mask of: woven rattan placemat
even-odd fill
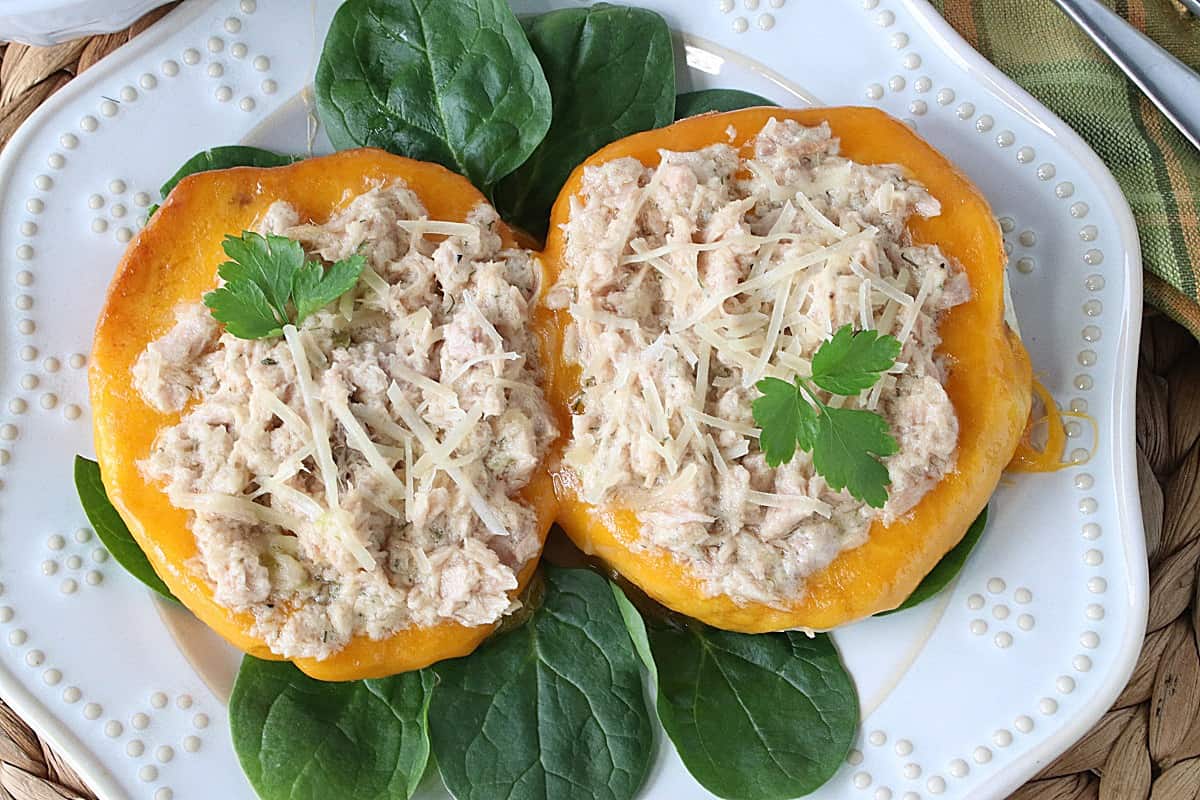
[[[1197,650],[1200,623],[1197,571],[1200,560],[1200,346],[1183,328],[1151,311],[1143,327],[1137,397],[1138,464],[1151,574],[1149,630],[1132,680],[1111,709],[1082,741],[1012,796],[1021,800],[1200,800],[1200,657]],[[0,148],[35,108],[82,71],[145,29],[170,8],[151,13],[124,32],[80,39],[48,48],[0,44]],[[0,701],[0,800],[55,800],[94,797],[74,772],[9,708]]]

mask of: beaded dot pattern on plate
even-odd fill
[[[163,63],[163,74],[173,78],[181,73],[180,63],[187,69],[200,70],[210,81],[210,95],[217,104],[249,113],[259,109],[261,97],[272,95],[278,91],[278,82],[262,74],[271,72],[272,58],[266,54],[253,52],[249,44],[243,37],[245,23],[243,18],[232,15],[219,20],[205,40],[182,50],[178,58]],[[244,5],[239,9],[244,17],[255,13]]]
[[[938,106],[952,109],[955,120],[971,123],[978,133],[991,135],[997,148],[1015,153],[1016,166],[1033,165],[1032,178],[1050,191],[1056,201],[1070,201],[1061,207],[1070,219],[1084,220],[1090,211],[1087,203],[1077,199],[1074,181],[1061,179],[1058,165],[1051,160],[1039,159],[1037,149],[1020,141],[1015,129],[1002,128],[994,134],[997,123],[991,113],[980,114],[977,105],[948,86],[937,86],[930,75],[920,75],[910,87],[919,96],[933,91]],[[1013,588],[1010,595],[1004,581],[996,576],[982,589],[966,596],[967,636],[991,642],[998,651],[1011,651],[1021,635],[1032,635],[1037,628],[1033,591],[1026,585]],[[1019,228],[1011,218],[1001,219],[1007,251],[1012,254],[1017,275],[1033,275],[1037,269],[1038,236],[1034,228]],[[1105,289],[1104,275],[1092,271],[1083,282],[1084,289],[1093,295],[1080,305],[1083,319],[1096,319],[1103,313],[1103,301],[1095,296]],[[901,30],[889,34],[889,44],[900,53],[898,65],[902,70],[915,70],[924,64],[921,54],[907,49],[912,39]],[[1078,229],[1080,241],[1089,244],[1080,258],[1087,267],[1099,267],[1103,261],[1103,249],[1095,245],[1100,233],[1096,225],[1088,224]],[[890,28],[895,18],[875,0],[862,0],[861,5],[876,23]],[[1059,701],[1052,697],[1031,698],[1031,706],[1041,716],[1051,716],[1059,711]],[[1079,366],[1096,369],[1100,357],[1094,347],[1082,347],[1074,357]],[[884,81],[868,84],[864,93],[867,100],[878,103],[889,101]],[[932,106],[920,97],[910,97],[905,110],[915,118],[929,115]],[[1061,675],[1052,683],[1059,697],[1073,694],[1077,682],[1069,675]],[[982,743],[969,752],[971,762],[982,765],[992,762],[992,747]],[[1104,550],[1092,547],[1080,551],[1084,565],[1101,569]],[[1096,383],[1090,371],[1077,374],[1072,383],[1077,391],[1090,391]],[[1097,498],[1089,495],[1076,502],[1082,515],[1092,516],[1100,509]],[[1088,629],[1078,639],[1084,650],[1100,647],[1099,632]],[[1091,670],[1091,658],[1081,653],[1073,657],[1071,664],[1073,675]],[[1101,327],[1091,323],[1083,326],[1083,342],[1093,344],[1101,339]],[[1095,479],[1087,472],[1078,472],[1072,482],[1084,493],[1093,487]],[[1103,594],[1107,587],[1104,577],[1095,574],[1086,581],[1092,595]],[[1012,743],[1012,734],[1006,729],[998,729],[990,745],[1004,748]],[[1084,617],[1093,624],[1105,617],[1102,604],[1089,604]],[[1023,734],[1033,730],[1032,714],[1021,714],[1012,725]],[[931,776],[925,788],[931,794],[940,794],[946,788],[943,776]],[[963,776],[967,758],[954,760],[946,771],[951,779]],[[894,95],[906,90],[906,80],[898,73],[886,83]],[[1101,537],[1098,523],[1086,522],[1083,539],[1093,542]],[[1078,396],[1070,402],[1071,412],[1087,413],[1087,399]],[[1070,456],[1071,463],[1085,464],[1091,454],[1078,447]],[[866,739],[871,744],[886,742],[888,733],[878,729]],[[1068,436],[1077,437],[1083,432],[1078,422],[1067,425]],[[881,800],[892,797],[891,787],[880,787],[876,795]]]
[[[254,112],[263,107],[258,99],[279,92],[269,55],[255,52],[239,36],[244,30],[244,18],[258,10],[256,0],[239,0],[240,16],[225,16],[211,38],[124,76],[122,80],[99,88],[91,105],[55,134],[53,148],[37,157],[40,168],[16,202],[23,213],[9,250],[14,290],[8,295],[15,317],[11,326],[17,339],[12,348],[21,363],[12,380],[19,393],[0,402],[10,417],[0,423],[0,468],[14,463],[14,448],[24,436],[22,421],[35,411],[54,412],[67,422],[84,419],[81,397],[86,391],[86,340],[66,352],[48,348],[34,338],[45,335],[38,314],[38,264],[44,250],[54,250],[43,219],[61,206],[58,197],[71,182],[71,169],[89,137],[102,135],[148,107],[153,96],[192,67],[203,70],[210,79],[245,88],[230,98],[241,112]],[[89,696],[86,686],[70,682],[72,678],[28,627],[14,627],[18,611],[5,603],[0,609],[4,640],[18,653],[19,662],[35,673],[37,684],[50,689],[76,720],[96,725],[105,738],[135,762],[136,778],[152,787],[154,800],[172,800],[173,790],[163,783],[163,766],[175,760],[177,752],[198,753],[209,721],[190,693],[156,693],[145,708],[124,714]],[[44,533],[34,539],[37,556],[31,567],[54,596],[69,602],[91,590],[104,587],[110,555],[89,528]],[[115,173],[69,204],[80,209],[83,229],[120,247],[131,241],[158,191],[138,186],[127,176]],[[155,717],[169,713],[180,715],[193,732],[175,741],[157,741]]]
[[[258,10],[254,1],[239,4],[240,15],[229,15],[202,45],[182,48],[177,57],[162,59],[155,71],[145,70],[101,91],[91,108],[77,118],[77,128],[59,133],[56,148],[45,156],[45,165],[54,172],[69,168],[71,152],[80,148],[83,138],[100,133],[145,106],[148,95],[160,89],[163,80],[178,78],[186,67],[203,66],[212,78],[227,76],[226,66],[215,57],[226,51],[226,37],[243,31],[243,19]],[[86,224],[93,233],[109,237],[120,247],[131,241],[138,226],[144,224],[153,193],[131,188],[126,179],[117,175],[86,197]],[[58,184],[53,172],[37,174],[32,181],[33,194],[24,201],[25,210],[30,217],[19,226],[21,238],[12,251],[19,262],[34,262],[39,255],[35,240],[40,231],[36,218],[46,212],[48,200]],[[38,396],[10,398],[5,404],[10,414],[21,415],[34,408],[59,411],[65,421],[82,420],[83,408],[78,402],[63,402],[62,393],[47,386]],[[275,94],[279,83],[263,74],[271,71],[271,58],[263,53],[251,55],[247,43],[237,40],[228,50],[236,57],[245,59],[246,86],[257,86],[263,95]],[[26,290],[12,297],[13,306],[24,315],[34,310],[35,298]],[[38,324],[32,316],[21,316],[14,327],[21,336],[32,337],[38,334]],[[39,348],[32,343],[19,345],[20,360],[31,362],[39,359]],[[24,391],[33,392],[42,380],[30,372],[21,377],[19,384]],[[258,106],[251,90],[235,104],[244,111],[254,111]],[[22,269],[15,279],[20,288],[32,286],[34,269]],[[74,593],[79,584],[74,578],[62,582],[63,593]],[[12,457],[9,448],[0,449],[0,466],[6,465]],[[58,361],[53,357],[46,359],[46,372],[56,372],[48,365]],[[85,576],[92,585],[99,583],[96,574]]]
[[[778,18],[776,12],[787,5],[787,0],[739,0],[717,0],[716,9],[720,14],[731,15],[730,30],[737,34],[746,34],[756,29],[761,32],[768,32],[776,29]]]

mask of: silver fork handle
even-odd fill
[[[1120,67],[1191,143],[1200,150],[1200,76],[1097,0],[1054,0]]]

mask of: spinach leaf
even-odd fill
[[[610,583],[610,587],[617,602],[618,608],[636,652],[649,672],[653,681],[657,684],[657,672],[646,628],[641,613],[627,597],[621,587]]]
[[[629,800],[643,783],[652,757],[653,741],[638,658],[607,580],[592,572],[544,566],[545,591],[541,607],[518,629],[492,637],[469,657],[440,663],[433,668],[439,679],[430,712],[432,748],[446,786],[458,800],[527,800],[563,797],[589,797],[598,800]]]
[[[721,631],[689,620],[684,627],[665,622],[648,623],[648,638],[658,677],[658,715],[690,773],[710,792],[731,800],[788,800],[816,790],[839,769],[854,740],[860,714],[855,688],[827,634],[810,637],[798,632],[750,635]]]
[[[86,516],[98,537],[116,561],[134,577],[167,599],[178,602],[167,586],[156,573],[119,514],[110,502],[103,484],[98,463],[77,455],[74,462],[74,479],[77,493]]]
[[[183,178],[195,173],[241,166],[268,167],[283,166],[301,159],[297,156],[277,154],[271,151],[249,146],[234,145],[217,147],[200,152],[188,159],[160,188],[160,194],[165,199],[170,192]]]
[[[591,7],[562,9],[537,16],[525,22],[530,42],[545,73],[553,100],[553,119],[548,134],[525,164],[498,185],[494,201],[504,217],[536,236],[545,236],[551,206],[574,167],[603,146],[625,136],[671,123],[674,110],[675,79],[673,45],[669,28],[661,16],[649,10],[600,3]]]
[[[776,106],[777,104],[758,95],[745,91],[726,89],[707,89],[680,94],[676,99],[675,112],[675,120],[710,112],[721,112],[759,106]]]
[[[429,670],[404,673],[389,678],[338,683],[322,682],[307,676],[289,662],[264,661],[250,656],[244,657],[228,704],[233,745],[248,779],[262,800],[320,800],[351,797],[357,800],[396,800],[411,797],[422,777],[429,755],[427,715],[435,678]]]
[[[346,0],[333,18],[316,72],[315,85],[318,112],[335,149],[374,145],[411,158],[437,162],[462,174],[486,191],[525,161],[545,135],[551,120],[551,99],[546,80],[520,25],[504,0]]]
[[[909,597],[897,608],[874,615],[883,616],[914,607],[942,591],[961,571],[969,556],[980,539],[985,528],[988,516],[988,509],[986,506],[968,529],[959,543],[946,554],[925,577]]]

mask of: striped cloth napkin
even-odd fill
[[[1143,250],[1146,301],[1186,326],[1195,336],[1200,337],[1200,151],[1196,150],[1078,28],[1048,0],[932,0],[945,17],[977,50],[1071,125],[1103,159],[1121,186],[1135,216]],[[1186,15],[1174,0],[1101,0],[1190,66],[1200,70],[1200,19]]]

